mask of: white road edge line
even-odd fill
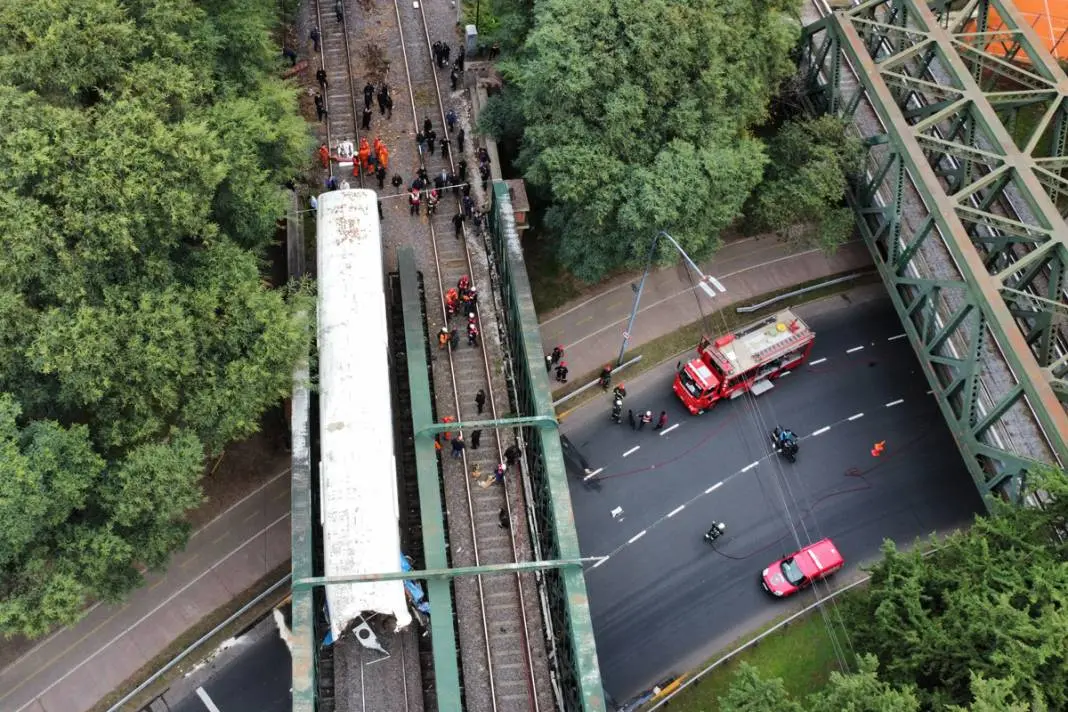
[[[711,486],[711,487],[705,490],[704,494],[709,494],[717,489],[723,485],[723,481],[721,481]]]
[[[594,477],[603,471],[604,467],[595,470],[586,475],[583,479],[584,482]]]
[[[680,424],[677,423],[665,429],[660,432],[660,436],[666,435],[668,433],[679,427]]]
[[[590,569],[594,569],[600,566],[606,562],[611,557],[607,556],[604,556],[595,564]]]
[[[642,531],[630,538],[627,543],[629,545],[634,543],[641,538],[647,533],[647,530],[642,530]]]
[[[850,421],[854,421],[864,416],[864,412],[860,412],[851,416],[846,420]]]
[[[292,515],[288,512],[261,529],[196,577],[188,582],[181,588],[114,637],[108,642],[86,657],[17,710],[14,712],[21,712],[35,703],[42,697],[68,677],[92,660],[104,650],[112,645],[206,576],[212,572],[239,551],[284,520]]]
[[[864,349],[864,345],[860,346],[859,346],[851,348],[846,351],[847,354],[853,353]]]
[[[824,427],[817,430],[812,433],[811,436],[817,436],[829,431],[831,429],[830,426],[824,426]]]
[[[890,337],[887,338],[887,341],[892,341],[907,337],[905,333],[903,333]]]
[[[758,466],[759,462],[760,461],[755,461],[741,469],[742,473],[746,472]]]
[[[885,407],[892,407],[903,403],[905,399],[897,399],[899,400],[892,401],[885,404]]]
[[[622,457],[626,457],[640,449],[641,445],[634,447],[627,451],[623,453]]]
[[[809,364],[810,366],[817,365],[826,361],[827,361],[827,358],[820,358],[820,359],[812,361]]]
[[[684,510],[686,505],[680,505],[675,509],[670,512],[667,516],[668,518],[672,517],[676,514]]]
[[[221,712],[204,689],[203,687],[199,687],[195,690],[198,696],[209,711],[210,712]]]

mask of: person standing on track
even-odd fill
[[[478,449],[480,443],[481,433],[482,433],[481,429],[477,429],[471,432],[471,445],[472,449]]]
[[[375,174],[378,182],[378,186],[379,190],[384,190],[384,182],[387,174],[387,170],[383,165],[379,164]]]
[[[461,457],[465,447],[462,433],[456,436],[452,441],[452,457],[457,459]]]
[[[371,124],[372,112],[372,108],[368,106],[364,108],[362,116],[361,129],[364,130],[370,130]]]
[[[464,217],[462,212],[458,212],[452,219],[452,221],[454,228],[455,238],[459,240],[462,235]]]
[[[327,88],[328,84],[326,70],[321,66],[316,73],[316,79],[321,88],[324,92]]]
[[[424,135],[429,134],[433,128],[432,123],[428,116],[424,116],[423,131]]]
[[[447,112],[445,116],[447,131],[451,133],[455,128],[457,120],[457,115],[454,109],[450,108]]]
[[[326,143],[322,143],[319,148],[318,153],[323,169],[328,169],[331,156],[328,147]]]
[[[475,399],[478,414],[482,414],[484,407],[486,399],[486,395],[484,389],[480,388],[476,394]]]
[[[413,187],[409,195],[410,215],[413,216],[418,216],[420,209],[420,190]]]
[[[386,111],[386,100],[389,93],[388,84],[382,83],[379,88],[377,94],[377,100],[381,115],[385,115]]]
[[[436,132],[432,129],[425,134],[428,146],[428,151],[431,156],[435,153]]]
[[[313,43],[313,48],[315,52],[320,52],[321,46],[321,34],[318,27],[313,27],[309,35],[310,38]]]
[[[375,91],[374,85],[369,81],[365,86],[363,90],[363,94],[365,102],[365,107],[371,107],[373,102]]]
[[[335,0],[335,11],[338,24],[344,22],[344,17],[343,0]]]
[[[321,94],[317,93],[314,96],[314,102],[317,113],[317,119],[321,123],[328,114],[327,110],[325,109],[324,100]]]

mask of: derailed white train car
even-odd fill
[[[325,574],[331,576],[399,571],[400,540],[390,384],[385,283],[383,272],[382,246],[376,194],[368,189],[325,192],[318,199],[317,245],[318,323],[321,506]],[[334,640],[362,613],[372,611],[395,617],[398,630],[411,623],[402,580],[398,581],[326,586],[326,597]]]

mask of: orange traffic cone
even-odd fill
[[[882,455],[885,450],[885,441],[879,441],[874,444],[870,454],[874,457],[878,457]]]

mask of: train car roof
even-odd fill
[[[317,232],[318,323],[321,502],[325,575],[342,575],[399,571],[400,540],[390,383],[385,284],[377,196],[369,190],[330,191],[319,196]],[[326,594],[335,640],[365,610],[396,616],[398,629],[411,623],[402,581],[327,586]]]

